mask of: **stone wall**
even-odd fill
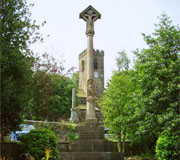
[[[30,124],[34,126],[36,129],[40,129],[44,128],[52,130],[57,137],[58,137],[59,141],[64,141],[64,139],[66,139],[68,134],[73,133],[77,133],[77,125],[72,123],[63,123],[53,122],[37,121],[29,120],[25,120],[25,121],[26,124]]]

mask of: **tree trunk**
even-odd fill
[[[118,146],[118,152],[122,152],[122,147],[121,138],[121,134],[119,132],[118,137],[118,144],[117,142]]]
[[[125,143],[126,133],[126,129],[123,135],[123,141],[122,148],[122,152],[125,153]]]
[[[7,135],[8,134],[5,134],[2,130],[1,135],[1,141],[5,141],[5,139]]]

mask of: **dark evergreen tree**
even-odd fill
[[[33,59],[31,53],[29,49],[29,45],[34,42],[40,38],[39,34],[35,31],[40,27],[33,22],[30,17],[29,6],[25,0],[2,0],[0,3],[0,50],[1,72],[1,132],[2,140],[6,134],[7,135],[10,131],[18,129],[18,125],[22,122],[25,109],[27,105],[27,102],[29,98],[28,92],[29,88],[29,80],[32,74],[32,70],[31,68],[33,63]]]

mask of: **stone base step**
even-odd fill
[[[60,152],[59,157],[59,159],[57,160],[124,160],[124,156],[123,153],[117,152]]]

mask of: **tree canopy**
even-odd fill
[[[31,3],[30,5],[24,0],[8,0],[4,1],[0,1],[0,50],[1,72],[1,135],[2,139],[11,131],[19,130],[19,125],[23,122],[24,118],[46,119],[48,116],[55,119],[57,114],[60,116],[65,115],[69,115],[71,104],[71,90],[73,86],[72,80],[63,74],[64,69],[63,62],[57,63],[53,57],[51,57],[46,53],[41,56],[43,57],[35,57],[33,53],[30,49],[30,45],[34,43],[38,40],[42,41],[42,35],[37,31],[40,27],[31,19],[31,15],[29,8],[33,6]],[[73,71],[73,67],[68,72],[70,75]],[[42,25],[44,25],[44,21]]]
[[[26,118],[36,120],[40,120],[57,121],[60,117],[63,118],[70,116],[70,112],[72,95],[72,89],[76,84],[73,82],[74,80],[70,78],[66,75],[70,73],[68,70],[67,74],[62,73],[65,69],[63,66],[63,62],[58,62],[55,58],[51,56],[47,53],[43,53],[42,57],[36,57],[34,62],[33,69],[33,74],[31,80],[31,89],[32,99],[28,102],[29,107],[29,111],[27,111]]]
[[[113,75],[100,103],[103,113],[104,119],[104,123],[109,125],[113,131],[117,134],[116,130],[118,130],[114,124],[119,124],[119,130],[121,130],[124,126],[126,130],[127,139],[131,140],[132,143],[141,144],[148,150],[155,151],[156,142],[161,133],[166,133],[167,137],[172,132],[178,135],[179,131],[179,127],[180,120],[179,111],[180,75],[180,29],[172,24],[172,22],[168,16],[163,13],[159,19],[159,23],[155,25],[156,27],[155,32],[150,35],[142,34],[148,46],[147,48],[140,51],[138,49],[133,53],[136,55],[135,64],[132,72],[122,71],[123,65],[120,65],[119,72]],[[125,64],[123,56],[119,57],[117,65],[121,64]],[[173,143],[173,148],[178,143],[171,139],[171,141],[167,143]],[[158,149],[162,147],[159,139],[160,144]],[[161,153],[159,149],[157,153]]]
[[[139,85],[135,95],[141,97],[139,100],[141,105],[136,106],[139,111],[140,109],[143,116],[142,120],[139,123],[138,131],[143,134],[152,137],[152,136],[156,137],[165,129],[171,126],[171,123],[179,119],[179,98],[180,88],[179,84],[180,80],[179,74],[180,62],[180,29],[179,29],[172,25],[170,18],[164,14],[158,19],[160,20],[159,24],[156,24],[156,28],[155,32],[151,35],[147,35],[143,34],[145,41],[149,47],[148,49],[144,49],[140,52],[137,50],[134,54],[138,57],[135,63],[135,68],[136,74],[135,78]]]
[[[132,110],[130,105],[131,100],[131,96],[130,96],[134,90],[134,86],[132,78],[133,71],[124,71],[120,72],[117,72],[113,75],[111,80],[109,81],[107,90],[104,91],[103,96],[99,104],[101,106],[101,110],[103,115],[104,121],[105,126],[111,129],[111,131],[117,135],[119,143],[123,138],[123,141],[125,141],[127,130],[129,129],[130,125],[130,117],[132,114]],[[124,146],[119,146],[119,150],[122,151],[124,150]]]
[[[40,27],[32,21],[30,17],[29,6],[25,0],[8,0],[4,1],[0,1],[0,49],[1,71],[1,130],[2,140],[6,134],[11,130],[15,130],[22,121],[27,102],[29,98],[28,95],[29,80],[32,74],[32,69],[33,59],[30,52],[29,45],[33,43],[37,40],[41,38],[37,30]]]
[[[62,118],[69,117],[70,115],[71,104],[72,94],[73,83],[71,79],[70,78],[63,75],[56,74],[52,73],[46,73],[43,71],[37,71],[39,72],[35,72],[32,79],[33,81],[32,85],[33,97],[32,101],[30,101],[31,110],[27,116],[28,119],[40,120],[57,121],[60,117]]]

